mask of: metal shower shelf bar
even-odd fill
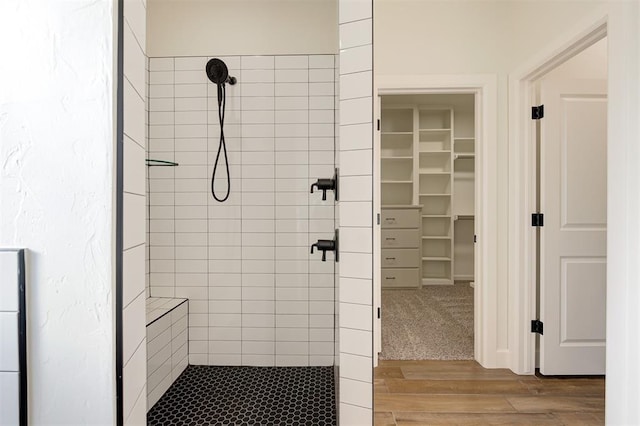
[[[146,159],[146,165],[152,167],[156,166],[165,167],[174,167],[179,165],[178,163],[170,161],[151,159]]]

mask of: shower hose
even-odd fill
[[[224,83],[217,83],[218,114],[220,130],[220,139],[211,179],[211,192],[214,199],[219,202],[223,202],[228,199],[230,192],[230,176],[228,158],[224,133],[224,123],[226,103],[226,91]],[[219,165],[221,150],[224,154],[224,159],[226,170],[227,189],[223,199],[217,196],[214,184],[218,166]]]

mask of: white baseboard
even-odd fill
[[[475,276],[473,275],[455,275],[454,277],[454,281],[473,281],[475,280]]]

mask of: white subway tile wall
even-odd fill
[[[147,348],[147,357],[141,365],[141,371],[146,371],[146,378],[149,391],[147,397],[147,404],[149,411],[188,365],[188,344],[187,333],[188,313],[191,309],[188,301],[178,299],[148,298],[146,303],[147,315],[147,321],[146,334],[148,343]]]
[[[333,177],[336,127],[336,55],[289,55],[285,56],[244,56],[220,57],[228,66],[230,75],[237,77],[238,85],[226,85],[226,110],[224,128],[230,172],[230,196],[223,204],[215,201],[210,193],[211,177],[218,152],[219,134],[217,88],[205,75],[206,57],[149,58],[149,158],[180,163],[177,167],[149,167],[150,296],[189,298],[189,361],[193,364],[226,365],[334,365],[336,301],[333,253],[327,253],[327,262],[320,262],[320,254],[310,254],[310,244],[319,239],[333,239],[336,209],[332,191],[323,202],[320,193],[309,194],[310,185],[317,179]],[[214,186],[219,199],[227,190],[225,165],[221,157]]]
[[[145,366],[146,358],[145,307],[146,289],[145,268],[146,216],[145,185],[146,169],[145,165],[147,117],[147,58],[145,53],[146,37],[146,3],[142,0],[129,0],[124,3],[124,44],[123,48],[124,60],[124,112],[123,183],[124,189],[123,248],[123,404],[125,425],[134,425],[146,423],[146,381]]]
[[[372,291],[372,153],[373,106],[372,101],[372,0],[339,0],[340,61],[340,146],[339,155],[342,174],[339,206],[342,247],[341,254],[339,311],[340,319],[339,346],[340,404],[340,425],[371,425],[373,421],[372,406],[373,400],[372,365],[373,341],[372,324],[373,320]]]

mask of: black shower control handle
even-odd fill
[[[334,238],[333,240],[320,239],[315,243],[311,245],[311,253],[314,254],[314,248],[318,248],[318,251],[322,251],[322,261],[326,261],[326,251],[334,251],[334,261],[337,262],[339,261],[339,229],[335,229]]]
[[[326,199],[326,190],[335,190],[335,179],[320,178],[316,182],[311,185],[310,193],[314,193],[314,187],[319,190],[322,190],[322,200],[325,201]]]
[[[310,192],[313,193],[315,188],[322,191],[322,200],[326,202],[326,191],[330,190],[334,191],[334,200],[337,201],[339,200],[339,172],[338,168],[334,168],[334,174],[332,178],[320,178],[314,183],[311,186]]]
[[[311,245],[311,252],[313,255],[314,251],[314,247],[318,249],[318,251],[322,251],[322,261],[326,261],[326,251],[335,251],[336,245],[334,240],[326,240],[320,239],[322,240],[319,240],[315,243]]]

